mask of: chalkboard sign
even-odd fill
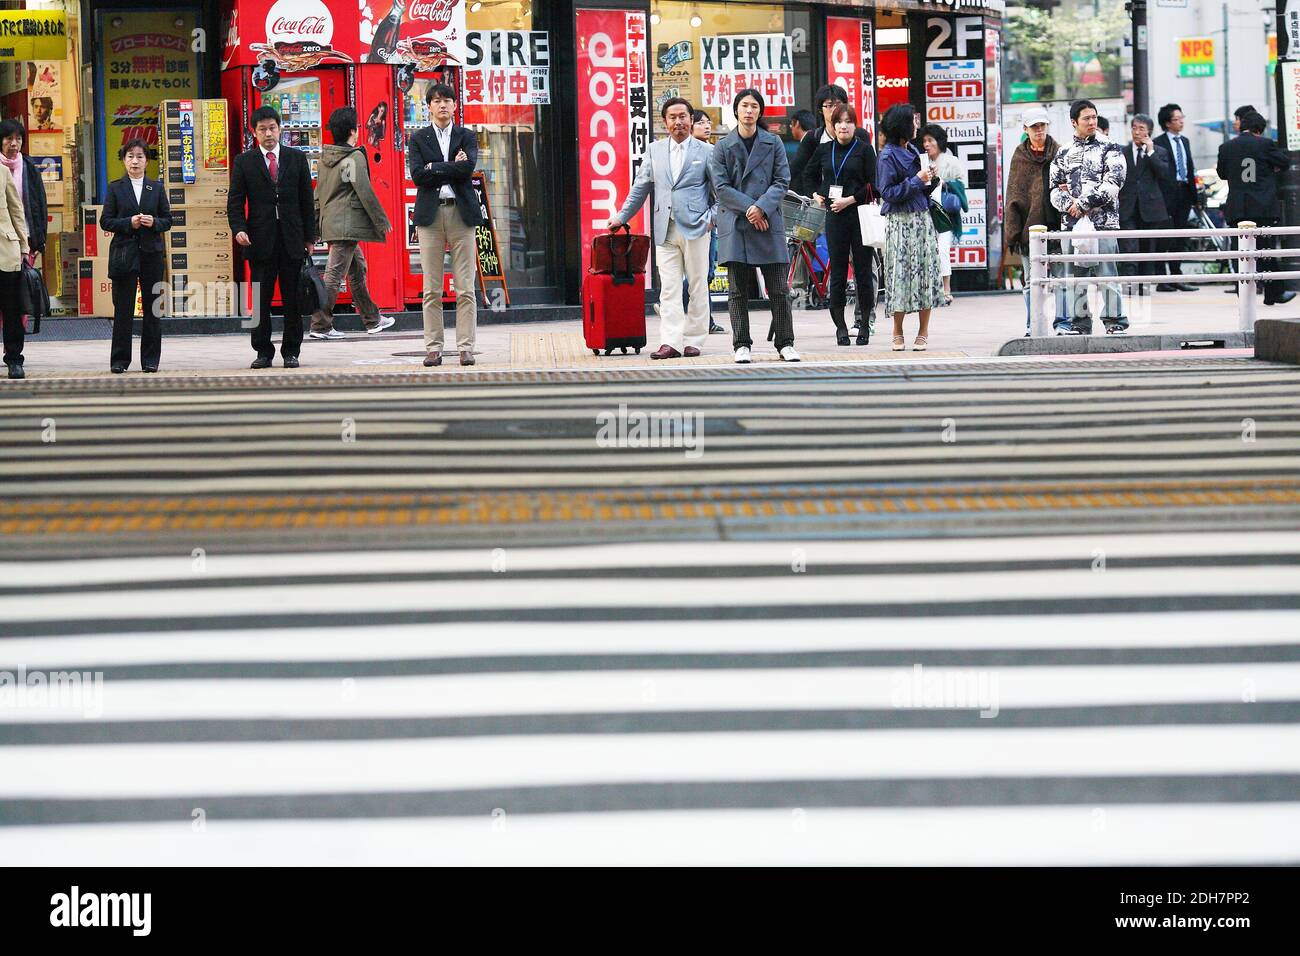
[[[480,280],[485,296],[487,295],[486,283],[491,282],[499,282],[505,295],[505,304],[509,306],[509,294],[504,268],[487,193],[485,175],[481,170],[473,174],[472,183],[481,211],[482,221],[476,228],[476,247]]]

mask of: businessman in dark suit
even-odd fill
[[[1162,188],[1172,179],[1169,153],[1150,139],[1154,121],[1147,115],[1137,113],[1131,123],[1131,144],[1123,148],[1126,165],[1126,176],[1119,195],[1120,229],[1154,229],[1167,228],[1169,218]],[[1153,239],[1119,239],[1120,253],[1152,253],[1164,240]],[[1121,263],[1121,275],[1162,275],[1158,263],[1150,261]],[[1138,286],[1139,295],[1149,291],[1148,286]]]
[[[1261,114],[1253,111],[1241,119],[1242,133],[1218,148],[1217,174],[1230,185],[1224,217],[1232,228],[1244,221],[1252,221],[1259,227],[1274,226],[1279,224],[1278,173],[1289,166],[1289,156],[1275,141],[1265,136],[1267,122]],[[1270,281],[1264,285],[1264,301],[1266,305],[1284,304],[1294,298],[1297,293],[1286,289],[1283,281]],[[1278,271],[1278,261],[1272,258],[1256,259],[1258,271]],[[1275,248],[1275,237],[1258,237],[1258,248]]]
[[[265,105],[255,110],[249,120],[258,143],[233,162],[228,202],[228,217],[235,239],[249,261],[251,276],[258,299],[255,325],[252,332],[252,345],[258,356],[250,366],[255,369],[270,367],[274,355],[270,311],[275,285],[278,279],[284,308],[284,328],[280,351],[286,368],[297,368],[303,334],[298,285],[303,261],[315,245],[316,233],[313,189],[308,160],[301,151],[280,144],[280,117],[274,109]]]
[[[407,148],[408,165],[417,190],[413,219],[419,241],[423,279],[423,316],[426,352],[425,367],[441,365],[445,331],[442,299],[444,272],[444,250],[450,246],[456,298],[456,344],[461,365],[475,365],[477,254],[476,228],[482,221],[482,211],[471,181],[477,160],[477,139],[473,131],[454,124],[455,91],[447,84],[430,83],[425,95],[433,123],[411,136]]]
[[[1166,150],[1171,158],[1172,178],[1163,187],[1165,203],[1173,229],[1186,229],[1189,213],[1198,203],[1195,181],[1195,170],[1189,140],[1181,134],[1185,121],[1183,112],[1178,104],[1169,103],[1161,107],[1158,113],[1158,120],[1164,132],[1154,139],[1155,145]],[[1172,282],[1157,286],[1157,291],[1199,291],[1196,285]],[[1163,251],[1180,251],[1186,248],[1186,239],[1171,238],[1163,241]],[[1181,263],[1170,261],[1167,265],[1171,279],[1181,278]]]

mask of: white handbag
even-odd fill
[[[884,217],[881,211],[881,205],[877,203],[866,203],[858,206],[858,213],[863,244],[871,248],[884,249],[886,241],[886,225]]]

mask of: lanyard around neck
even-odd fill
[[[838,141],[834,142],[832,148],[832,167],[837,185],[843,169],[852,153],[856,147],[857,143],[856,137],[853,142],[849,147],[843,159],[837,165],[835,157]]]

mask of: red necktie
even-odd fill
[[[273,182],[278,182],[278,164],[274,152],[267,153],[268,171]]]

